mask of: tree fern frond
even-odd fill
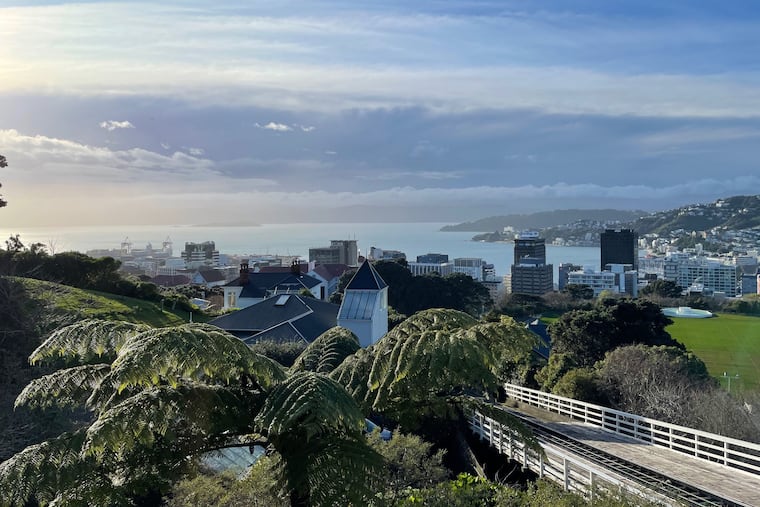
[[[324,374],[328,374],[334,370],[349,356],[355,353],[360,347],[357,337],[348,329],[341,327],[335,327],[326,331],[310,344],[306,348],[298,357],[291,368],[291,371],[311,371]]]
[[[364,416],[357,405],[341,385],[328,377],[311,372],[297,372],[270,392],[262,409],[256,417],[256,426],[271,437],[297,431],[302,433],[307,441],[317,435],[338,432],[358,435],[365,426]]]
[[[82,461],[79,453],[84,437],[84,432],[64,434],[57,438],[38,444],[29,446],[6,461],[0,464],[0,505],[25,505],[27,501],[34,499],[41,503],[45,503],[54,499],[61,486],[80,473],[86,474],[88,469],[86,462]]]
[[[32,408],[45,408],[56,406],[63,408],[72,408],[83,406],[95,387],[99,385],[102,380],[110,371],[110,365],[97,364],[79,366],[58,371],[33,380],[24,388],[15,401],[15,407],[25,406]]]
[[[98,418],[88,429],[84,449],[86,455],[101,455],[108,450],[121,457],[138,446],[151,447],[158,437],[166,439],[192,439],[226,432],[230,434],[245,433],[252,430],[253,418],[263,402],[261,393],[242,389],[193,383],[176,387],[160,386],[139,392],[101,413]]]
[[[41,361],[58,358],[70,359],[82,363],[98,362],[111,363],[124,343],[132,337],[151,328],[149,326],[119,321],[106,321],[94,319],[88,319],[62,328],[57,330],[30,355],[29,360],[32,365]]]
[[[284,481],[299,497],[308,498],[309,505],[318,506],[351,505],[366,505],[377,490],[376,486],[383,469],[383,458],[369,446],[363,436],[338,435],[326,435],[309,441],[298,438],[285,438],[277,440],[277,450],[284,458],[282,471]]]
[[[181,326],[151,330],[131,338],[123,347],[113,365],[113,378],[119,390],[135,385],[148,387],[164,382],[176,385],[181,379],[198,380],[214,379],[225,382],[238,381],[247,376],[256,380],[259,385],[266,388],[286,378],[285,370],[277,362],[253,352],[236,337],[213,326],[202,324],[187,324]]]

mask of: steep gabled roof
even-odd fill
[[[370,262],[365,260],[344,290],[380,290],[388,286],[387,285],[377,272]]]

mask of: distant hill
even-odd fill
[[[641,234],[655,233],[664,234],[679,230],[689,231],[705,231],[715,228],[729,230],[735,230],[760,228],[760,195],[752,196],[737,196],[720,199],[708,204],[693,204],[670,210],[653,213],[647,216],[640,217],[629,225]]]
[[[517,214],[489,217],[470,222],[444,226],[440,231],[453,232],[485,232],[502,231],[504,227],[510,226],[517,230],[534,229],[541,229],[563,225],[582,220],[586,220],[602,222],[630,222],[649,214],[644,211],[619,210],[607,209],[567,209],[532,213],[528,214]]]

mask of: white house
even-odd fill
[[[369,262],[365,260],[344,290],[343,302],[338,313],[337,324],[350,330],[357,336],[362,347],[366,347],[376,342],[388,332],[388,286]]]

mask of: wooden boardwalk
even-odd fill
[[[585,444],[661,473],[680,481],[693,485],[739,504],[760,507],[760,476],[696,458],[631,438],[522,403],[518,403],[516,411],[529,416],[548,428],[559,432]]]

